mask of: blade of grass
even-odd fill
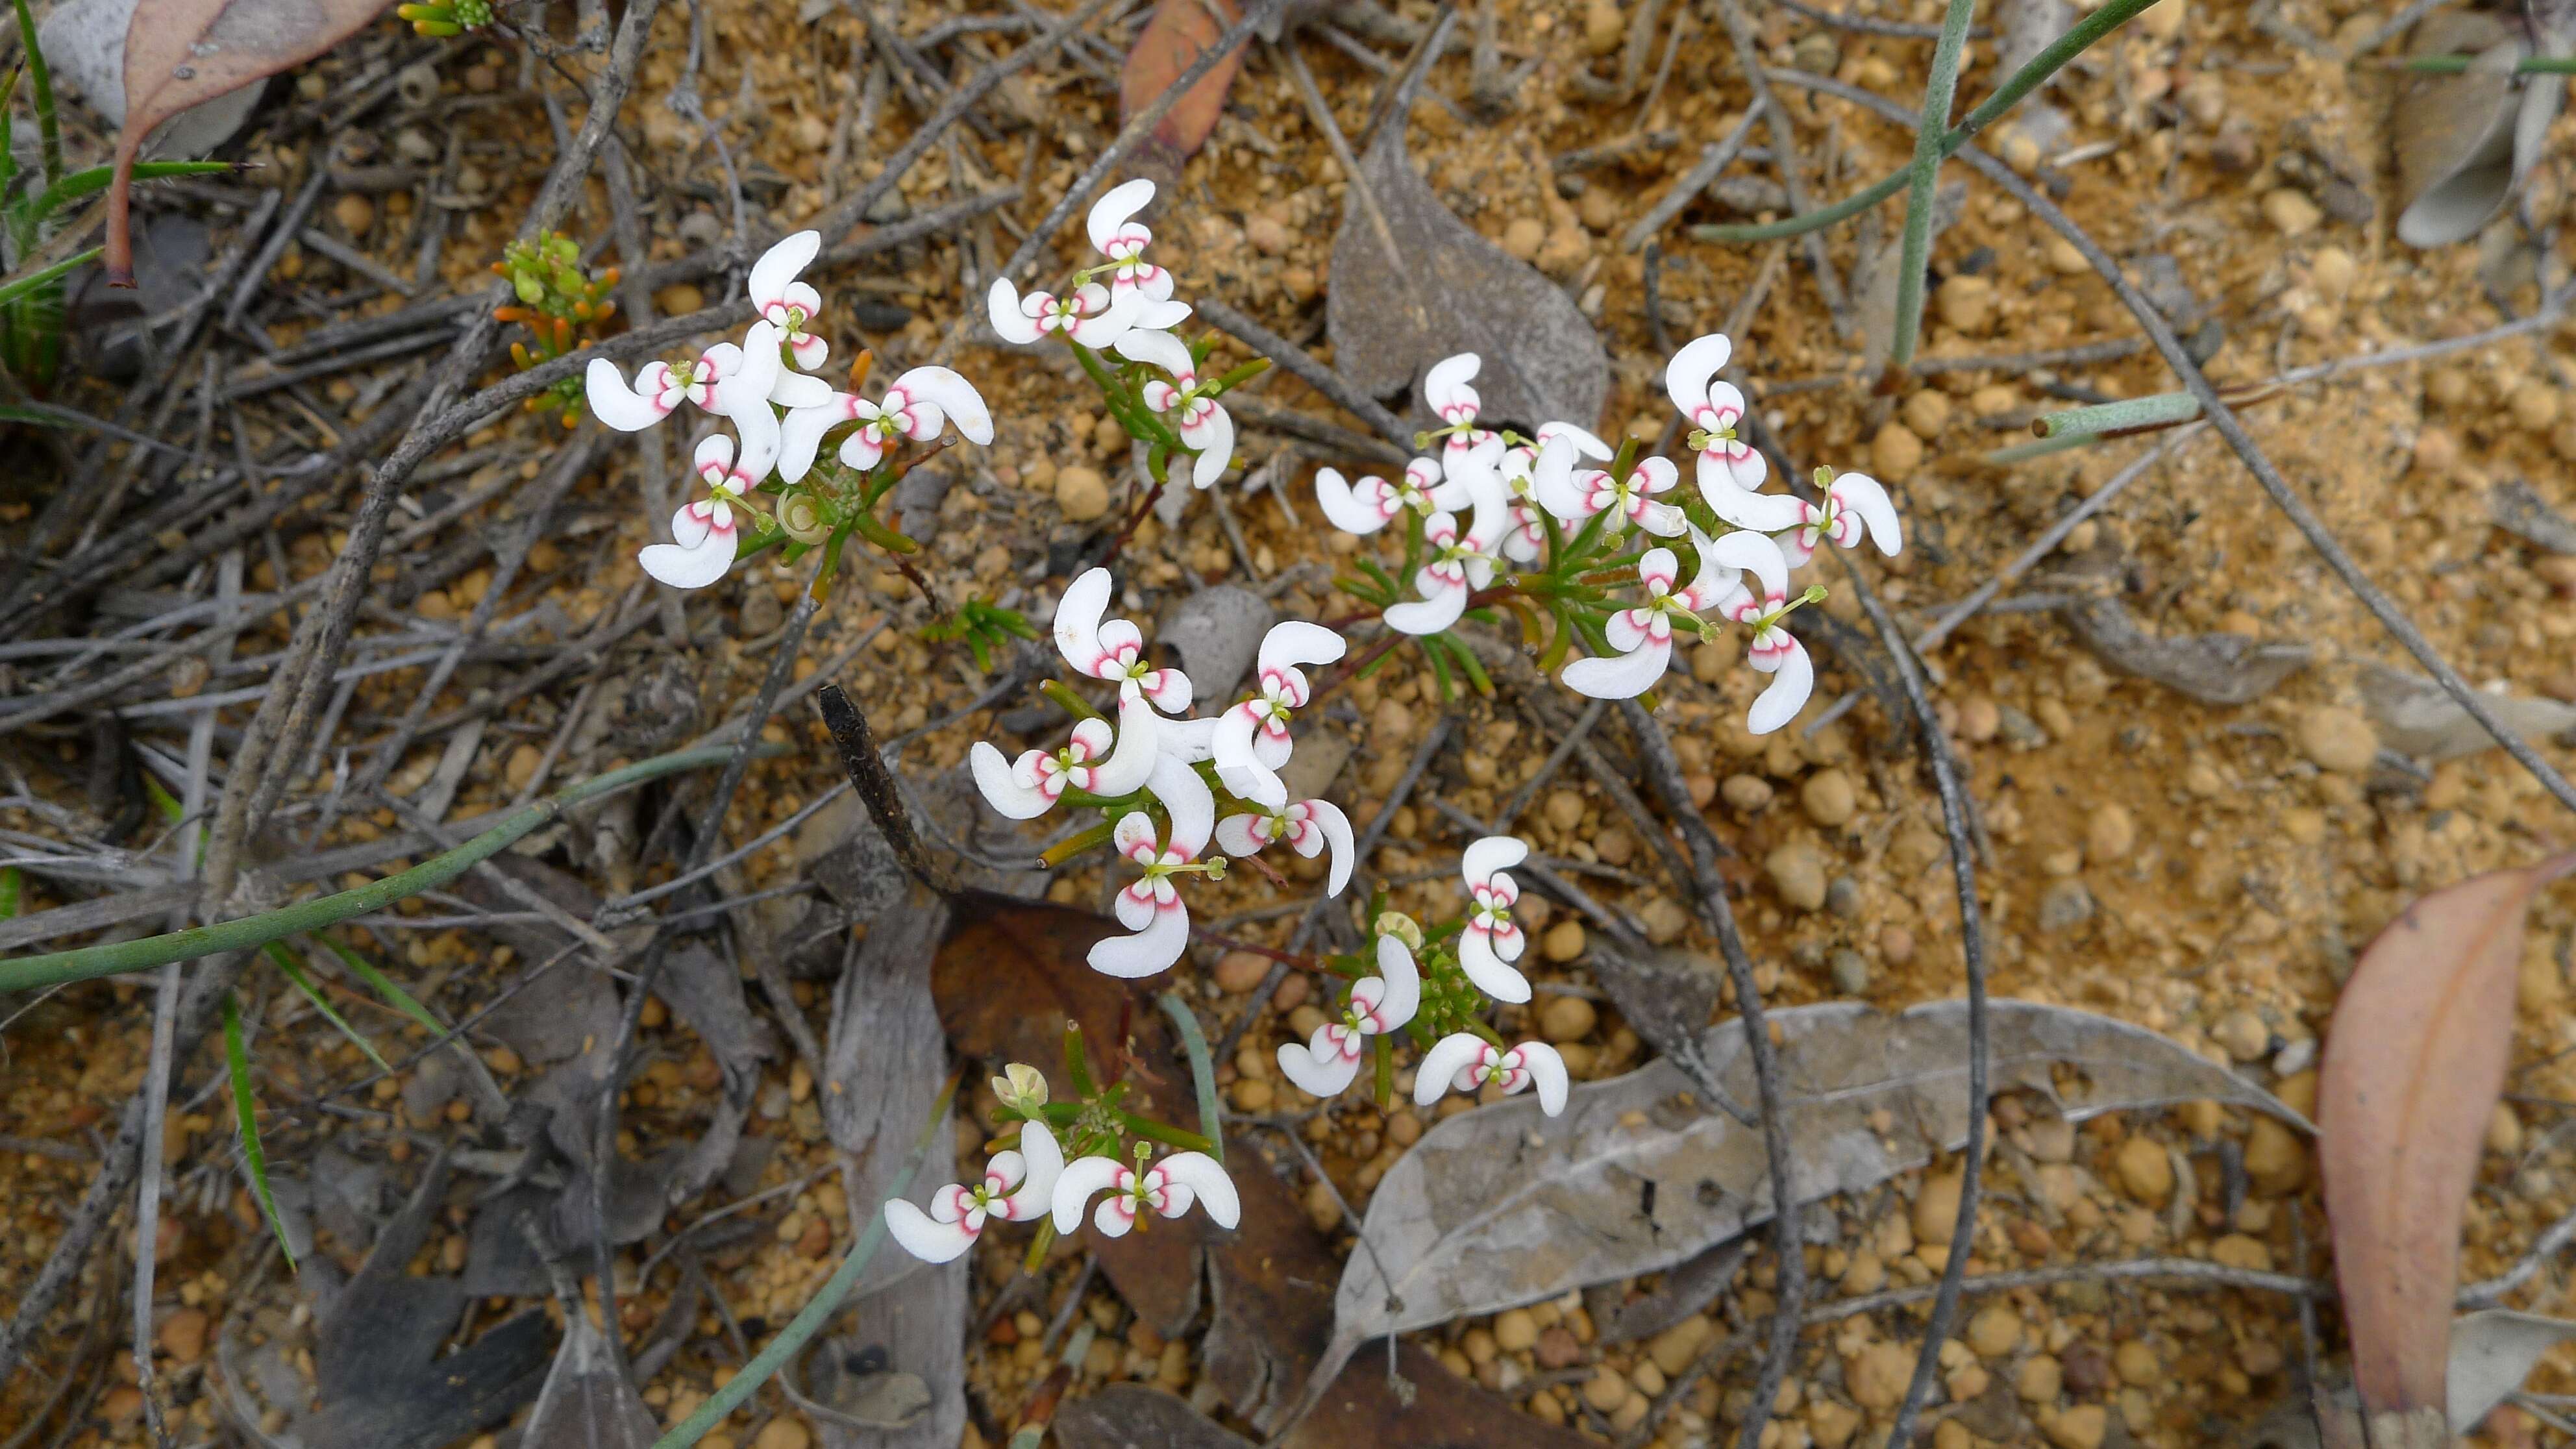
[[[390,1074],[394,1069],[367,1038],[360,1033],[335,1010],[307,976],[301,961],[284,942],[272,942],[264,949],[269,958],[325,1019],[361,1050],[378,1069]]]
[[[296,1266],[296,1258],[277,1212],[258,1129],[243,1034],[235,995],[226,993],[222,1019],[226,1061],[239,1138],[255,1196],[291,1270]]]
[[[310,939],[318,940],[338,958],[344,967],[357,976],[389,1004],[425,1027],[429,1031],[433,1045],[444,1038],[447,1030],[425,1007],[400,986],[384,975],[359,952],[329,937],[316,936]]]
[[[22,876],[18,866],[0,868],[0,920],[14,919],[20,912]]]
[[[63,173],[63,157],[56,102],[48,64],[38,42],[36,25],[26,0],[13,0],[20,27],[20,39],[26,51],[32,101],[39,126],[43,169],[48,185],[57,184]]]
[[[29,223],[40,222],[64,205],[104,191],[114,175],[112,167],[98,166],[82,170],[53,183],[32,201],[28,215]],[[229,173],[238,169],[233,163],[218,161],[182,161],[139,162],[134,168],[134,180]]]
[[[1191,1070],[1197,1097],[1199,1132],[1212,1144],[1211,1153],[1221,1164],[1224,1158],[1222,1118],[1214,1080],[1209,1046],[1194,1013],[1175,993],[1161,994],[1160,1003],[1178,1031]]]
[[[24,274],[0,284],[0,306],[14,302],[63,277],[82,266],[97,260],[103,253],[102,247],[92,247],[35,272]]]
[[[1910,366],[1918,345],[1936,180],[1954,101],[1960,64],[1975,0],[1949,0],[1941,32],[1931,61],[1909,184],[1905,225],[1901,243],[1894,341],[1888,366],[1893,370]]]

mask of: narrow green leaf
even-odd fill
[[[256,1120],[248,1065],[236,997],[227,991],[223,1012],[223,1025],[226,1060],[239,1137],[256,1198],[291,1269],[296,1265],[295,1256],[277,1212]]]
[[[145,773],[142,780],[147,797],[165,822],[176,825],[184,816],[184,807],[181,801],[174,796],[154,776]]]
[[[300,958],[283,942],[270,942],[264,950],[269,957],[324,1018],[360,1049],[380,1070],[390,1073],[395,1070],[366,1037],[359,1032],[337,1012],[307,976]]]
[[[18,867],[0,868],[0,920],[13,919],[20,915],[21,904],[22,876]]]
[[[1221,1164],[1224,1159],[1222,1118],[1214,1080],[1210,1049],[1200,1025],[1191,1009],[1174,993],[1166,992],[1160,996],[1161,1005],[1177,1027],[1190,1066],[1197,1097],[1199,1131],[1212,1144],[1211,1153]]]
[[[0,284],[0,305],[11,303],[61,279],[80,267],[95,261],[103,254],[103,247],[92,247],[39,270],[18,276]]]
[[[49,184],[58,180],[62,175],[63,159],[56,105],[49,67],[38,42],[38,30],[26,0],[13,0],[19,24],[19,33],[27,54],[27,64],[34,108],[39,125],[44,173]]]
[[[104,191],[112,178],[113,167],[95,165],[53,183],[29,203],[28,221],[41,221],[65,205]],[[217,161],[155,161],[137,163],[133,170],[136,181],[195,175],[227,174],[237,169],[232,163]]]
[[[391,1005],[425,1027],[434,1042],[445,1039],[447,1030],[426,1008],[398,985],[384,975],[360,954],[335,939],[325,936],[315,938],[334,954],[346,968],[359,977]]]

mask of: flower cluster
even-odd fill
[[[933,1192],[927,1210],[901,1198],[888,1201],[884,1208],[889,1234],[908,1252],[929,1263],[949,1263],[972,1247],[989,1221],[1025,1221],[1047,1216],[1057,1235],[1075,1231],[1094,1197],[1108,1193],[1092,1214],[1093,1225],[1106,1237],[1124,1237],[1146,1213],[1177,1219],[1198,1203],[1218,1225],[1231,1229],[1239,1219],[1239,1197],[1218,1161],[1199,1151],[1175,1151],[1148,1165],[1143,1152],[1131,1164],[1108,1155],[1083,1155],[1068,1163],[1045,1119],[1031,1116],[1020,1128],[1018,1148],[995,1152],[978,1182],[950,1184]]]
[[[1337,528],[1373,535],[1402,519],[1414,598],[1399,600],[1393,578],[1365,562],[1377,585],[1344,581],[1345,590],[1383,605],[1388,626],[1431,643],[1472,608],[1503,600],[1534,604],[1554,615],[1560,628],[1549,657],[1561,660],[1577,638],[1590,655],[1564,664],[1565,685],[1594,698],[1629,699],[1654,687],[1669,668],[1676,634],[1710,639],[1726,620],[1747,630],[1747,661],[1774,679],[1752,707],[1748,727],[1764,734],[1793,719],[1813,692],[1813,663],[1784,623],[1793,610],[1824,596],[1820,585],[1792,597],[1788,577],[1827,541],[1849,549],[1866,537],[1891,556],[1901,549],[1901,526],[1883,487],[1864,474],[1817,473],[1821,505],[1761,491],[1768,465],[1744,437],[1741,392],[1717,377],[1732,355],[1728,338],[1714,333],[1685,344],[1666,367],[1666,391],[1684,419],[1696,461],[1696,499],[1681,493],[1679,468],[1669,459],[1612,448],[1576,425],[1551,421],[1528,438],[1483,427],[1472,353],[1444,359],[1424,376],[1425,399],[1441,420],[1438,454],[1414,458],[1399,482],[1369,475],[1353,483],[1328,467],[1316,477],[1318,505]],[[1676,545],[1689,548],[1687,584]],[[1462,647],[1447,651],[1471,665]]]
[[[1307,859],[1331,849],[1329,892],[1338,896],[1352,873],[1353,838],[1347,818],[1329,800],[1291,800],[1279,772],[1292,755],[1291,719],[1313,696],[1304,667],[1332,663],[1345,653],[1342,637],[1316,624],[1291,621],[1272,626],[1260,645],[1250,694],[1210,716],[1190,716],[1197,689],[1181,669],[1148,662],[1140,629],[1125,618],[1105,618],[1113,587],[1109,570],[1097,567],[1076,578],[1059,603],[1051,632],[1061,656],[1076,675],[1117,686],[1116,724],[1060,686],[1049,693],[1081,718],[1057,750],[1028,749],[1011,761],[989,742],[976,742],[968,758],[980,791],[996,811],[1013,819],[1033,819],[1066,802],[1103,810],[1109,821],[1077,840],[1084,846],[1105,838],[1139,873],[1117,896],[1114,913],[1133,934],[1096,942],[1088,961],[1106,974],[1132,978],[1158,974],[1179,959],[1187,943],[1189,915],[1178,886],[1188,876],[1222,877],[1228,856],[1241,859],[1282,840]]]
[[[1204,369],[1209,344],[1188,345],[1172,332],[1192,314],[1188,304],[1175,300],[1173,274],[1143,257],[1153,233],[1134,219],[1155,197],[1154,182],[1139,177],[1109,189],[1087,215],[1087,232],[1102,261],[1077,271],[1062,290],[1021,293],[1008,276],[996,278],[987,296],[989,322],[1003,341],[1024,346],[1054,335],[1072,348],[1128,435],[1149,445],[1148,469],[1156,480],[1181,481],[1180,462],[1188,461],[1187,482],[1201,490],[1218,482],[1233,459],[1234,423],[1220,400],[1223,394],[1259,372],[1265,363],[1211,377]]]
[[[535,241],[512,241],[492,270],[510,281],[515,301],[495,310],[496,321],[523,324],[531,339],[510,344],[514,364],[522,371],[562,357],[576,346],[585,330],[615,315],[616,304],[608,295],[619,282],[620,270],[611,267],[594,276],[582,269],[578,244],[561,232],[545,232]],[[581,380],[567,377],[525,403],[528,410],[557,413],[567,427],[576,424],[585,389]]]
[[[675,588],[699,588],[720,580],[738,559],[781,545],[790,557],[817,545],[834,550],[853,531],[891,552],[908,553],[916,546],[875,517],[875,509],[912,461],[896,457],[902,443],[934,443],[948,426],[979,446],[993,440],[992,420],[980,393],[948,367],[922,366],[897,376],[874,402],[858,394],[868,357],[862,353],[846,393],[817,374],[829,357],[829,343],[814,328],[823,300],[800,276],[821,250],[820,234],[804,230],[777,243],[750,268],[747,292],[758,314],[739,343],[719,343],[678,366],[650,361],[630,381],[605,358],[592,359],[584,381],[591,412],[612,428],[633,433],[658,425],[686,404],[733,425],[734,435],[713,431],[697,444],[693,463],[706,495],[683,504],[671,519],[672,543],[648,545],[637,556],[646,573]],[[817,463],[825,446],[837,439],[836,463]],[[758,506],[769,495],[778,499],[775,520]]]
[[[398,18],[411,24],[418,35],[431,38],[448,38],[470,31],[479,31],[492,25],[496,17],[493,0],[428,0],[428,3],[405,3],[396,8]]]

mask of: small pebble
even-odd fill
[[[1890,965],[1900,967],[1909,963],[1915,954],[1916,943],[1912,933],[1904,927],[1890,925],[1882,929],[1879,938],[1879,947],[1882,958]]]
[[[1998,709],[1998,723],[2001,734],[2008,743],[2018,748],[2033,749],[2049,744],[2049,735],[2032,715],[2014,706],[2004,705]]]
[[[1995,286],[1991,279],[1983,276],[1954,275],[1941,285],[1936,295],[1937,310],[1943,322],[1964,333],[1980,333],[1990,326],[1995,316]]]
[[[1867,961],[1859,952],[1846,948],[1835,950],[1831,958],[1832,979],[1837,991],[1844,996],[1857,997],[1867,994],[1870,983],[1870,973]]]
[[[1925,388],[1917,391],[1908,398],[1901,412],[1906,425],[1918,438],[1929,439],[1938,437],[1946,427],[1952,414],[1952,402],[1946,394],[1934,388]]]
[[[2056,1449],[2099,1449],[2106,1438],[2109,1420],[2107,1407],[2098,1403],[2077,1404],[2048,1419],[2042,1429]]]
[[[1616,1370],[1604,1364],[1586,1384],[1583,1391],[1586,1401],[1595,1409],[1606,1414],[1615,1411],[1635,1392],[1632,1384]]]
[[[2174,1174],[2169,1156],[2161,1144],[2144,1135],[2132,1135],[2122,1143],[2114,1156],[2114,1170],[2120,1185],[2130,1198],[2151,1207],[2161,1207],[2170,1196],[2174,1185]]]
[[[1539,1011],[1539,1024],[1542,1035],[1551,1043],[1561,1044],[1579,1041],[1590,1035],[1597,1023],[1597,1011],[1591,1002],[1581,997],[1565,995],[1552,995]]]
[[[1549,825],[1560,831],[1571,831],[1581,823],[1584,810],[1582,797],[1574,791],[1566,789],[1551,791],[1542,805],[1543,815]]]
[[[2126,807],[2116,802],[2109,802],[2098,807],[2088,819],[2086,834],[2086,853],[2089,859],[2106,863],[2125,859],[2135,847],[2136,827],[2134,817]]]
[[[1992,740],[2001,728],[2001,709],[1993,699],[1983,695],[1975,695],[1963,702],[1959,711],[1959,729],[1963,737],[1973,742],[1981,743]]]
[[[1213,969],[1213,976],[1220,989],[1231,994],[1241,994],[1254,990],[1267,975],[1271,964],[1269,959],[1254,952],[1237,950],[1228,952],[1221,956]]]
[[[1977,1312],[1968,1324],[1966,1339],[1968,1346],[1981,1357],[1994,1358],[2009,1354],[2022,1343],[2022,1328],[2018,1313],[2010,1304],[1997,1302]]]
[[[2352,710],[2334,706],[2319,706],[2306,711],[2298,721],[2297,734],[2301,750],[2321,768],[2341,774],[2362,775],[2370,771],[2379,745],[2372,726],[2362,715]]]
[[[2038,926],[2044,932],[2064,931],[2089,920],[2095,912],[2095,903],[2088,889],[2080,879],[2068,878],[2052,883],[2041,896],[2038,912]]]
[[[800,1420],[782,1416],[771,1420],[754,1439],[754,1449],[809,1449],[811,1442],[810,1432]]]
[[[2240,1063],[2255,1061],[2267,1053],[2271,1034],[2268,1027],[2257,1014],[2249,1010],[2239,1009],[2226,1014],[2217,1025],[2211,1035],[2227,1052],[2232,1059]]]
[[[1071,522],[1086,522],[1099,518],[1109,510],[1109,494],[1107,481],[1100,471],[1085,464],[1062,468],[1057,477],[1055,490],[1057,502],[1065,518]]]
[[[1540,1329],[1527,1309],[1515,1308],[1498,1315],[1494,1321],[1493,1332],[1495,1344],[1504,1352],[1518,1352],[1530,1350],[1536,1345]]]
[[[2513,391],[2507,402],[2517,423],[2527,431],[2547,432],[2557,420],[2560,412],[2560,400],[2557,390],[2545,381],[2533,380],[2524,383]]]
[[[2040,1354],[2023,1361],[2014,1373],[2015,1393],[2027,1403],[2052,1403],[2062,1391],[2062,1373],[2060,1364],[2052,1355]]]
[[[1801,801],[1811,819],[1820,825],[1831,827],[1843,825],[1852,819],[1857,809],[1855,790],[1849,777],[1841,770],[1828,768],[1811,775],[1801,787]]]
[[[1568,1328],[1560,1325],[1547,1328],[1541,1331],[1533,1356],[1541,1368],[1551,1371],[1562,1370],[1580,1361],[1584,1352],[1580,1343]]]
[[[2159,0],[2137,16],[2136,24],[2143,32],[2159,41],[2171,41],[2181,35],[2187,17],[2186,0]]]
[[[1740,814],[1749,815],[1760,811],[1768,806],[1774,798],[1774,788],[1760,777],[1749,774],[1737,774],[1728,777],[1719,788],[1719,792],[1731,808]]]
[[[1849,876],[1838,876],[1831,881],[1826,891],[1825,906],[1831,914],[1846,920],[1857,919],[1861,912],[1862,902],[1858,885]]]
[[[1625,20],[1615,0],[1589,0],[1584,13],[1583,41],[1586,51],[1593,56],[1605,56],[1618,49],[1624,40]]]
[[[1963,1185],[1963,1177],[1957,1172],[1933,1173],[1924,1179],[1912,1210],[1912,1227],[1917,1243],[1945,1247],[1953,1238]]]
[[[2297,237],[2313,231],[2322,221],[2323,215],[2317,204],[2304,193],[2292,188],[2284,187],[2273,190],[2263,197],[2260,208],[2267,221],[2284,236]]]
[[[351,193],[342,195],[334,202],[332,214],[340,229],[352,238],[364,237],[374,225],[376,210],[373,203],[366,195]]]
[[[1579,921],[1569,918],[1555,924],[1546,931],[1540,944],[1547,959],[1560,964],[1572,961],[1582,955],[1585,945],[1585,931]]]
[[[207,1312],[196,1308],[182,1308],[163,1321],[155,1335],[157,1345],[179,1365],[195,1364],[204,1353],[211,1321]]]
[[[1276,218],[1264,215],[1256,215],[1246,222],[1245,236],[1252,246],[1263,255],[1276,257],[1285,253],[1291,245],[1292,237],[1288,228]]]
[[[2253,1115],[2242,1158],[2248,1176],[2257,1191],[2267,1196],[2281,1196],[2294,1191],[2305,1181],[2307,1161],[2306,1147],[2292,1131],[2268,1116]]]
[[[1545,224],[1537,218],[1524,216],[1515,218],[1505,227],[1500,243],[1503,250],[1515,259],[1525,262],[1534,261],[1546,239],[1547,233]]]
[[[2160,1355],[2152,1345],[2142,1340],[2132,1339],[2116,1345],[2112,1358],[2113,1366],[2122,1382],[2134,1387],[2144,1388],[2153,1387],[2161,1381],[2163,1368]]]
[[[1904,481],[1920,466],[1924,453],[1924,444],[1904,423],[1892,420],[1879,429],[1871,442],[1871,464],[1881,481],[1891,483]]]

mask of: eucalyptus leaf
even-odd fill
[[[1409,386],[1432,364],[1455,353],[1475,352],[1483,361],[1474,382],[1485,418],[1533,427],[1554,419],[1595,426],[1609,387],[1609,363],[1595,330],[1561,288],[1469,228],[1440,202],[1407,154],[1400,122],[1387,124],[1360,158],[1332,254],[1327,326],[1337,368],[1363,392],[1381,398]]]
[[[2538,1360],[2553,1346],[2576,1337],[2576,1322],[2499,1308],[2460,1316],[2452,1323],[2447,1373],[2449,1428],[2455,1436],[2468,1434],[2507,1397],[2519,1390]]]
[[[2396,225],[2399,239],[2423,249],[2472,238],[2495,217],[2543,153],[2546,134],[2562,103],[2566,78],[2556,75],[2515,76],[2515,66],[2534,51],[2491,13],[2450,11],[2434,14],[2417,26],[2411,48],[2416,55],[2471,52],[2477,59],[2460,73],[2409,72],[2401,85],[2392,122],[2404,208]]]
[[[2060,616],[2078,641],[2109,666],[2168,687],[2211,705],[2241,705],[2262,697],[2309,663],[2314,653],[2307,645],[2288,641],[2266,642],[2226,633],[2168,637],[2158,636],[2141,627],[2116,598],[2081,599],[2060,609]]]
[[[1336,1294],[1334,1336],[1320,1371],[1326,1379],[1364,1341],[1554,1297],[1576,1288],[1669,1268],[1768,1219],[1772,1207],[1762,1135],[1696,1100],[1680,1068],[1661,1060],[1622,1078],[1577,1086],[1561,1116],[1546,1118],[1533,1098],[1516,1097],[1451,1117],[1426,1134],[1380,1183]],[[1798,1145],[1798,1200],[1862,1190],[1959,1146],[1967,1133],[1967,1017],[1965,1003],[1945,1000],[1890,1016],[1854,1002],[1776,1010],[1790,1141]],[[2269,1093],[2153,1031],[2071,1008],[2008,999],[1991,1004],[1991,1076],[1999,1089],[2026,1088],[2056,1101],[2068,1119],[2205,1098],[2269,1114],[2304,1130],[2305,1120]],[[1715,1081],[1744,1101],[1757,1093],[1739,1022],[1709,1027],[1700,1045]],[[2058,1086],[2059,1068],[2080,1073],[2081,1087]]]
[[[2428,677],[2374,664],[2362,671],[2360,694],[2384,744],[2404,754],[2435,763],[2464,757],[2492,748],[2499,742],[2444,690]],[[2539,739],[2576,730],[2576,705],[2539,697],[2491,694],[2482,701],[2509,728],[2526,738]]]

